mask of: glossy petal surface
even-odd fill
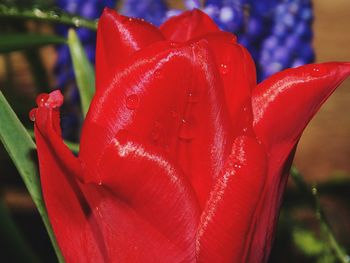
[[[160,29],[165,37],[170,40],[180,42],[185,42],[194,38],[202,36],[209,33],[216,32],[220,31],[214,21],[207,15],[203,12],[197,9],[191,11],[187,11],[177,16],[172,17],[160,26]]]
[[[51,94],[49,98],[57,103],[55,107],[46,101],[42,105],[38,105],[35,116],[35,132],[40,168],[40,175],[43,192],[44,197],[51,223],[58,242],[65,258],[69,262],[79,261],[84,263],[87,254],[98,262],[102,259],[98,249],[98,245],[90,229],[85,202],[79,182],[76,177],[81,174],[79,162],[64,144],[59,134],[59,115],[57,106],[61,105],[63,100],[62,95],[55,99],[55,96]]]
[[[105,151],[98,166],[101,176],[102,184],[113,190],[119,198],[135,211],[140,218],[149,224],[152,228],[139,229],[141,235],[144,240],[148,239],[159,246],[157,254],[158,258],[164,260],[168,258],[169,262],[193,262],[195,258],[195,236],[200,213],[197,199],[193,190],[184,176],[180,167],[173,163],[156,147],[131,135],[124,130],[118,133],[109,147]],[[124,254],[129,250],[122,237],[115,237],[112,245]],[[117,225],[118,232],[126,230]],[[154,229],[158,234],[154,236]],[[142,260],[147,261],[147,256]],[[145,250],[142,246],[139,250]],[[135,253],[131,249],[130,253]],[[173,230],[176,225],[176,231]],[[126,227],[131,228],[132,225]]]
[[[96,94],[84,125],[80,155],[90,175],[87,180],[99,181],[98,175],[94,162],[99,160],[104,149],[121,129],[125,129],[142,139],[162,149],[172,158],[177,161],[194,187],[201,204],[205,202],[211,187],[212,179],[216,177],[222,168],[224,160],[228,155],[230,147],[230,124],[225,105],[221,82],[217,72],[212,58],[208,52],[208,46],[203,42],[175,47],[170,43],[163,42],[143,50],[130,59],[130,64],[122,71],[117,74],[105,92]]]
[[[225,166],[212,191],[208,202],[202,214],[197,237],[197,256],[198,262],[247,262],[248,253],[254,253],[254,248],[250,248],[250,243],[255,225],[254,215],[256,207],[261,196],[264,184],[266,172],[266,155],[262,146],[253,138],[245,136],[240,136],[233,141],[232,151],[226,162]]]
[[[325,63],[321,64],[308,65],[293,69],[289,69],[274,75],[260,84],[254,91],[252,100],[254,112],[254,130],[265,146],[269,155],[268,165],[269,169],[263,197],[260,202],[260,206],[257,213],[260,215],[256,231],[256,238],[253,246],[261,248],[261,254],[263,254],[264,262],[266,262],[270,251],[279,209],[291,163],[294,155],[294,150],[304,128],[323,103],[343,80],[350,75],[350,63]],[[251,262],[260,262],[260,258],[256,257]]]
[[[108,82],[115,72],[116,68],[120,65],[132,54],[136,51],[149,45],[157,41],[163,40],[164,38],[161,32],[154,26],[147,22],[140,19],[130,18],[119,14],[114,10],[106,8],[98,22],[96,57],[96,75],[97,89],[104,89],[105,85],[104,81]]]
[[[107,8],[99,21],[97,53],[97,90],[83,125],[79,156],[75,157],[64,144],[60,135],[59,110],[64,98],[58,91],[38,96],[38,108],[30,114],[35,121],[35,130],[44,198],[57,240],[67,262],[219,262],[252,263],[267,262],[274,236],[281,201],[298,140],[304,128],[321,105],[334,90],[350,73],[350,63],[329,63],[310,65],[284,71],[257,85],[254,62],[245,48],[238,44],[234,35],[220,31],[213,21],[201,11],[193,10],[168,20],[158,29],[144,21],[125,17]]]
[[[115,141],[107,148],[102,157],[99,165],[100,173],[107,176],[105,181],[109,185],[86,184],[80,181],[75,175],[81,173],[78,159],[72,155],[63,143],[56,130],[58,122],[58,109],[50,106],[40,106],[36,112],[36,134],[40,164],[40,171],[45,200],[55,233],[65,258],[69,262],[120,262],[144,262],[157,255],[153,262],[192,262],[195,257],[194,241],[199,217],[199,206],[192,190],[187,183],[183,181],[183,176],[177,176],[181,171],[168,162],[154,149],[149,150],[124,132],[115,137]],[[177,225],[177,231],[173,231],[173,225]],[[150,175],[145,178],[144,173]],[[135,170],[129,169],[134,166]]]
[[[237,136],[247,132],[251,129],[252,123],[251,93],[256,85],[256,74],[254,62],[246,49],[242,46],[236,43],[233,35],[224,35],[223,32],[206,34],[203,38],[207,40],[210,48],[214,55],[217,69],[220,74],[223,83],[226,102],[234,129],[232,136]]]

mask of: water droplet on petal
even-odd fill
[[[239,169],[241,168],[241,165],[237,164],[234,164],[234,168]]]
[[[42,93],[38,95],[36,99],[36,104],[40,107],[46,106],[45,105],[45,104],[49,98],[49,94],[45,93]]]
[[[161,70],[159,69],[157,69],[154,73],[154,75],[153,73],[154,78],[159,79],[163,78],[164,76]]]
[[[100,186],[102,186],[102,181],[99,181],[98,184]]]
[[[319,65],[317,66],[316,66],[312,69],[311,74],[312,76],[316,77],[320,77],[324,76],[325,72],[326,74],[326,69],[323,67]]]
[[[126,98],[126,104],[127,108],[131,110],[135,110],[139,105],[139,97],[135,94],[131,95]]]
[[[187,97],[188,95],[188,102],[193,104],[198,102],[198,95],[196,93],[192,92],[188,92]]]
[[[95,209],[99,217],[102,218],[102,214],[99,208],[99,207],[96,206]]]
[[[226,75],[228,72],[228,68],[227,64],[221,63],[223,64],[221,64],[219,69],[221,74]]]
[[[34,122],[36,120],[36,116],[37,108],[32,109],[29,113],[29,119]]]
[[[181,120],[181,124],[179,134],[179,138],[185,140],[192,140],[195,136],[195,122],[194,118],[184,118]]]

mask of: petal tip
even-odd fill
[[[47,101],[45,103],[45,107],[50,108],[57,108],[61,106],[63,104],[64,98],[60,90],[56,90],[52,92],[51,92],[48,97]]]
[[[42,93],[37,96],[36,101],[37,106],[40,107],[52,108],[52,109],[60,107],[63,103],[64,98],[60,90],[55,90],[48,94],[46,93]]]

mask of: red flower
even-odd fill
[[[297,142],[304,128],[323,102],[350,73],[350,63],[329,63],[309,65],[284,71],[257,85],[256,84],[254,63],[245,48],[236,43],[236,38],[231,34],[220,31],[210,18],[198,10],[184,13],[165,22],[159,29],[144,21],[121,16],[111,10],[106,10],[99,21],[97,53],[97,90],[83,127],[79,157],[75,157],[64,144],[60,135],[59,108],[63,100],[59,90],[39,97],[35,118],[35,133],[37,144],[43,193],[54,232],[67,262],[266,262],[270,251],[282,196]]]

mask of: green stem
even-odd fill
[[[76,27],[84,27],[93,30],[97,30],[97,20],[91,20],[83,18],[79,16],[74,16],[59,10],[46,10],[35,7],[31,9],[20,9],[16,7],[12,6],[7,6],[3,4],[0,4],[0,17],[6,18],[23,19],[29,19],[41,21],[46,22],[59,23],[69,25]]]
[[[330,246],[341,263],[350,263],[350,258],[348,254],[346,254],[345,249],[340,245],[335,236],[329,224],[321,205],[317,188],[314,185],[311,189],[304,180],[300,172],[294,167],[292,167],[291,172],[291,176],[296,184],[308,198],[312,204],[316,211],[316,216],[319,221],[321,227],[327,235],[328,242]]]

